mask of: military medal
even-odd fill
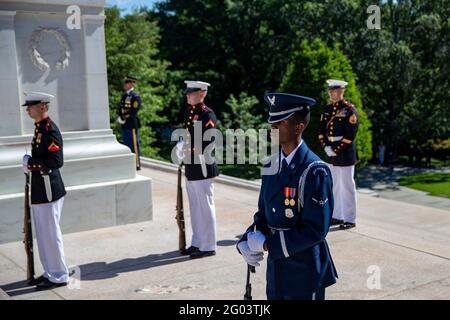
[[[295,201],[294,199],[296,195],[296,188],[285,187],[284,190],[285,201],[284,202],[284,203],[287,207],[288,205],[293,206],[295,205]]]
[[[288,218],[293,218],[294,216],[294,214],[291,208],[287,208],[286,210],[285,208],[285,216]]]

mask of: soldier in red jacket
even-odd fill
[[[339,224],[341,229],[347,229],[355,227],[356,211],[356,190],[354,178],[354,171],[357,158],[355,140],[358,128],[358,114],[355,106],[344,99],[344,93],[347,82],[339,80],[331,80],[327,80],[328,86],[328,92],[330,97],[331,103],[325,106],[324,111],[320,117],[319,132],[318,138],[328,157],[326,160],[329,164],[333,179],[333,190],[335,203],[333,215],[332,225]]]
[[[38,290],[50,289],[66,285],[69,281],[69,273],[65,261],[64,249],[61,230],[59,224],[66,190],[59,170],[63,165],[63,140],[59,129],[49,116],[48,111],[51,95],[38,92],[33,92],[26,95],[26,101],[24,105],[28,114],[35,122],[35,128],[32,143],[32,154],[23,156],[23,166],[24,172],[31,175],[31,206],[40,258],[45,273],[35,280]]]
[[[186,141],[179,142],[178,149],[183,150],[179,158],[183,158],[185,165],[186,185],[189,201],[192,230],[192,239],[191,246],[185,251],[192,259],[215,255],[216,251],[216,219],[214,199],[214,189],[213,178],[219,175],[218,165],[212,157],[210,158],[205,150],[208,146],[215,142],[207,141],[203,141],[203,136],[206,131],[217,127],[217,121],[215,113],[212,109],[205,105],[204,101],[210,84],[202,81],[185,81],[187,87],[184,92],[187,100],[187,106],[185,110],[184,123],[184,127],[186,130]]]

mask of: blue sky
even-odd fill
[[[126,14],[130,13],[134,10],[132,9],[138,8],[142,6],[152,7],[153,3],[157,2],[157,0],[106,0],[106,6],[109,7],[116,5],[118,8],[122,9],[122,14]]]

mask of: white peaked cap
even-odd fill
[[[25,97],[26,101],[24,105],[23,106],[35,104],[45,102],[45,103],[49,103],[51,98],[54,98],[54,96],[50,94],[42,92],[24,92]]]
[[[193,89],[208,90],[208,88],[210,85],[210,83],[199,81],[197,81],[187,80],[183,82],[187,85],[188,90],[189,89]]]
[[[341,80],[329,79],[326,81],[329,87],[345,88],[346,85],[347,87],[348,82]]]

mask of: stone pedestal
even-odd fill
[[[134,155],[124,146],[118,143],[109,126],[109,115],[104,30],[104,0],[1,0],[0,5],[0,100],[0,206],[0,243],[22,239],[24,175],[21,166],[21,160],[26,151],[30,152],[30,144],[34,127],[33,122],[20,106],[24,100],[23,91],[41,91],[56,95],[50,105],[50,116],[59,126],[63,134],[65,163],[61,171],[67,190],[61,224],[64,232],[73,232],[152,219],[151,179],[136,175]],[[80,10],[80,29],[67,29],[67,20],[73,13],[66,13],[68,6],[76,5]]]

